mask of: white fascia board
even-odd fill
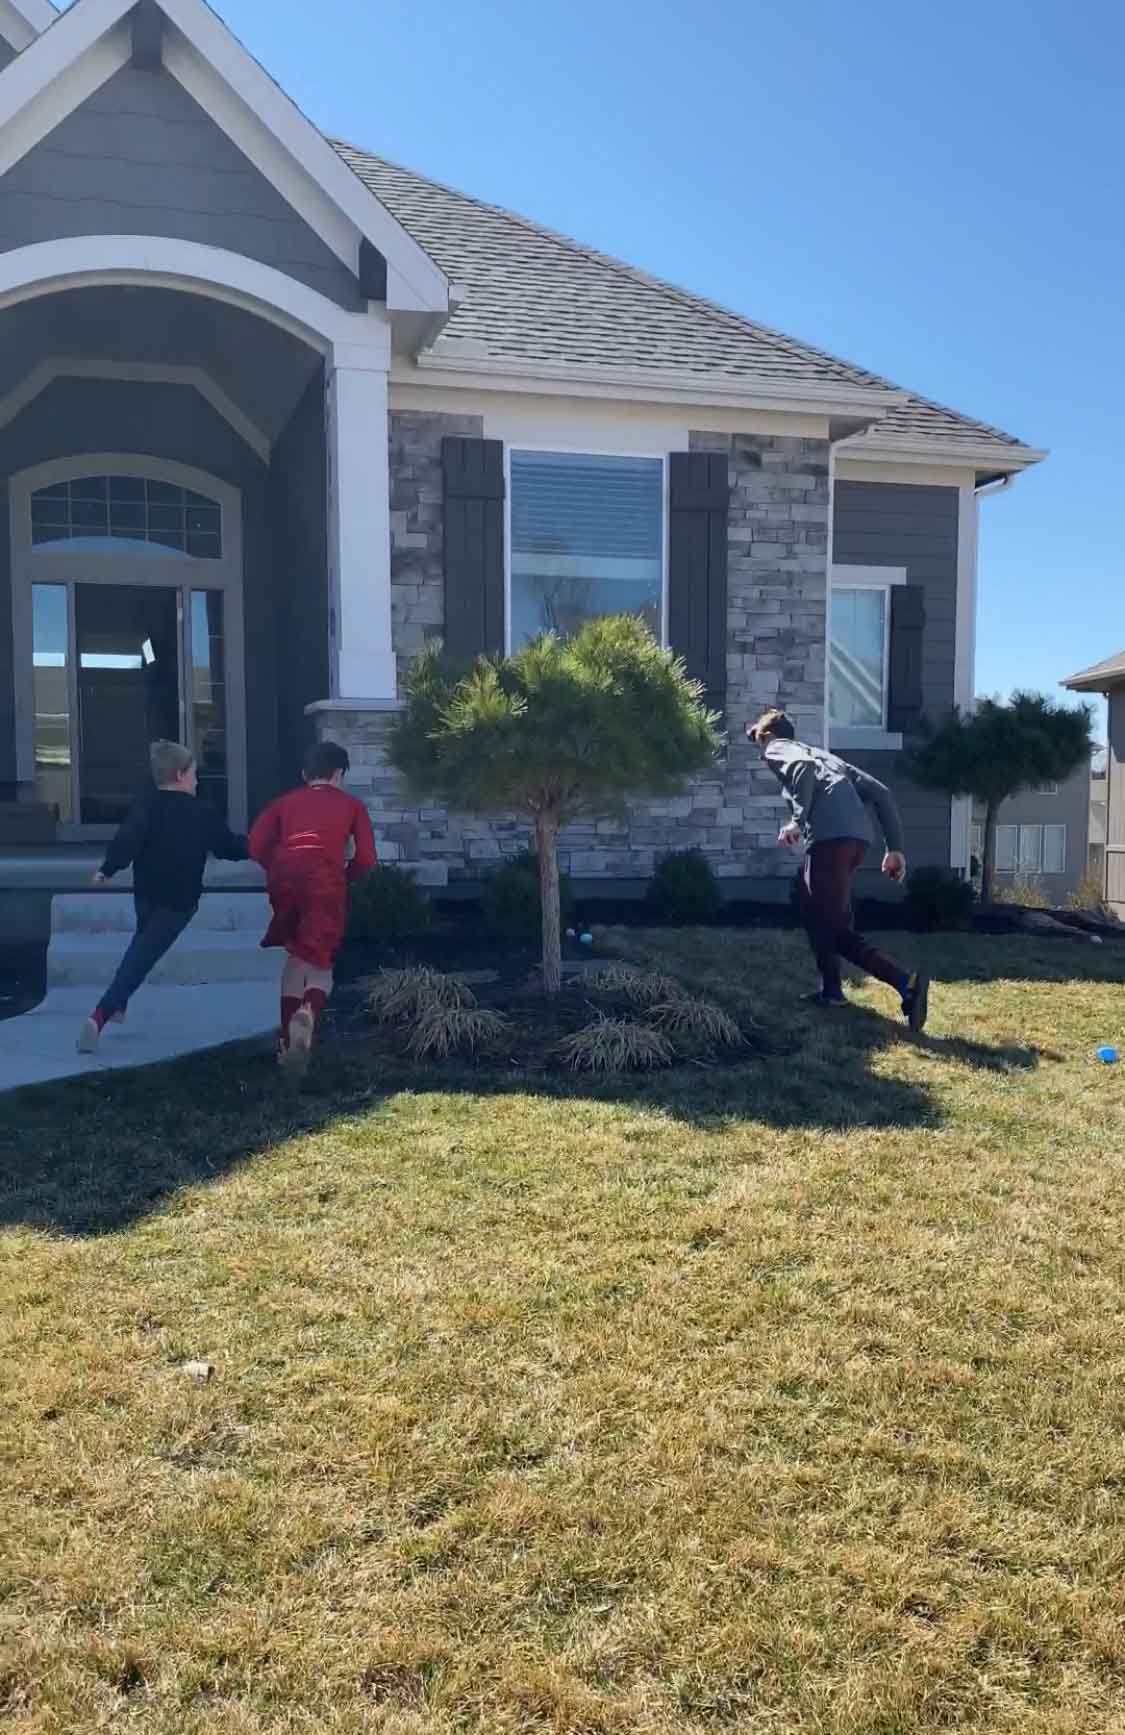
[[[779,410],[816,415],[856,415],[874,423],[904,400],[901,394],[837,382],[812,385],[798,381],[575,364],[560,364],[531,361],[509,362],[444,352],[422,354],[411,364],[397,363],[392,376],[398,382],[552,395],[575,396],[575,387],[580,385],[584,396],[667,403],[722,404],[738,408]]]
[[[1046,459],[1049,452],[1022,447],[1009,447],[971,438],[899,436],[881,428],[877,437],[853,436],[837,445],[838,454],[850,462],[920,464],[942,463],[968,466],[1006,473],[1016,473]]]
[[[303,213],[332,250],[353,270],[358,266],[359,237],[367,237],[388,260],[388,309],[448,313],[450,283],[432,260],[343,161],[202,0],[161,0],[161,8],[174,28],[167,45],[172,65],[192,80],[184,85],[229,135],[243,149],[286,198],[299,188]],[[0,78],[0,174],[4,173],[131,58],[131,31],[127,16],[136,0],[80,0],[16,58]]]
[[[0,37],[7,41],[18,55],[59,18],[50,0],[0,0]]]
[[[358,236],[368,238],[388,260],[388,307],[400,311],[448,312],[450,303],[448,279],[424,250],[342,160],[330,144],[203,0],[159,0],[162,11],[196,52],[199,59],[243,106],[259,128],[259,145],[272,139],[274,167],[284,165],[290,177],[297,167],[354,226]],[[268,151],[257,165],[272,180]],[[358,263],[358,240],[353,254],[343,260],[354,270]],[[192,94],[210,111],[210,105],[193,90]],[[336,250],[331,235],[325,235],[326,243]]]

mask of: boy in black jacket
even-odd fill
[[[137,930],[106,993],[79,1032],[78,1052],[94,1053],[106,1022],[122,1019],[129,1000],[188,925],[198,907],[208,855],[228,860],[246,860],[246,838],[234,835],[208,805],[196,800],[197,774],[192,753],[177,742],[156,741],[149,750],[154,788],[138,799],[119,830],[93,883],[101,887],[132,862]]]

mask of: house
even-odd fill
[[[122,815],[153,735],[183,735],[197,746],[204,791],[240,825],[289,779],[311,731],[346,742],[387,856],[424,865],[431,881],[468,880],[523,840],[520,828],[412,803],[386,764],[385,741],[412,657],[434,635],[462,658],[622,607],[642,613],[704,683],[730,734],[725,760],[674,801],[634,803],[625,821],[574,826],[564,839],[564,865],[604,886],[642,881],[663,849],[699,844],[731,885],[780,885],[777,789],[743,738],[743,723],[769,704],[785,704],[809,738],[827,741],[898,784],[915,860],[969,866],[970,807],[900,783],[895,754],[922,719],[973,697],[978,502],[1044,456],[1016,439],[539,226],[317,132],[202,0],[78,0],[60,15],[47,0],[0,0],[0,745],[0,840],[88,846]]]
[[[1081,884],[1090,870],[1091,794],[1091,765],[1085,762],[1064,781],[1021,792],[1005,801],[999,809],[996,832],[995,884],[998,891],[1019,881],[1034,881],[1052,904],[1061,905]],[[972,848],[977,861],[983,861],[984,837],[984,809],[979,804],[974,814]]]
[[[1116,915],[1125,918],[1125,651],[1119,653],[1065,680],[1062,685],[1070,691],[1087,694],[1105,694],[1108,700],[1108,746],[1102,799],[1104,803],[1104,891],[1106,902]]]

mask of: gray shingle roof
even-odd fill
[[[465,281],[468,297],[448,323],[433,354],[454,343],[470,341],[482,358],[499,361],[623,367],[699,377],[752,378],[901,390],[873,373],[829,355],[514,214],[461,193],[348,144],[332,141],[341,157],[451,279]],[[997,446],[1011,456],[1029,449],[1012,435],[911,394],[879,424],[880,441],[886,433]]]
[[[1105,692],[1108,686],[1125,681],[1125,650],[1081,672],[1073,675],[1060,684],[1067,688],[1078,691]]]

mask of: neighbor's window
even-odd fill
[[[1022,875],[1062,875],[1066,869],[1067,826],[1058,824],[1028,824],[1024,825],[998,825],[996,829],[996,871],[1000,873],[1018,873]]]
[[[662,459],[513,450],[510,460],[510,597],[512,650],[549,630],[571,636],[590,618],[625,612],[642,615],[658,640],[662,637],[664,545],[664,465]]]
[[[830,722],[839,726],[882,728],[886,727],[889,599],[888,589],[833,586],[831,600]]]
[[[64,544],[67,551],[140,552],[139,545],[155,546],[161,554],[218,560],[222,554],[222,524],[220,503],[208,497],[170,483],[141,477],[101,476],[64,481],[39,490],[31,496],[31,533],[33,549],[43,551]]]

